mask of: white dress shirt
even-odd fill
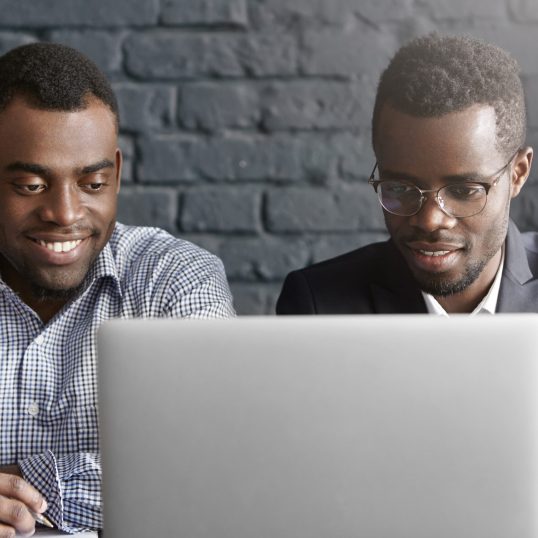
[[[189,318],[226,318],[234,315],[231,296],[221,261],[202,249],[155,228],[125,226],[117,222],[113,235],[88,272],[81,293],[45,324],[0,277],[0,465],[17,463],[26,479],[47,498],[48,506],[47,515],[63,532],[102,528],[101,499],[101,472],[98,439],[96,333],[101,322],[111,318],[160,317]]]

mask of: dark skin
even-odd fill
[[[116,119],[107,106],[95,98],[88,100],[86,108],[74,112],[48,111],[34,108],[17,96],[0,114],[0,190],[0,272],[5,283],[46,323],[71,300],[69,290],[76,290],[82,283],[90,267],[108,241],[115,225],[117,195],[119,190],[122,157],[118,148]],[[20,468],[14,463],[0,467],[0,536],[33,535],[36,523],[30,512],[43,513],[47,508],[46,501],[38,491],[21,477]]]
[[[0,115],[0,138],[3,142],[0,153],[0,197],[3,209],[0,219],[0,269],[3,279],[44,322],[49,321],[70,299],[60,295],[66,290],[74,289],[82,283],[91,265],[106,244],[114,228],[117,196],[120,184],[121,154],[117,146],[117,130],[114,116],[107,106],[95,99],[85,109],[75,112],[46,111],[33,108],[17,97]],[[35,287],[48,291],[36,296]]]
[[[9,465],[0,467],[0,522],[0,531],[3,536],[15,536],[16,530],[19,536],[30,536],[34,534],[35,530],[35,521],[29,510],[41,514],[47,510],[47,505],[46,501],[43,497],[36,489],[23,479],[19,468],[15,465]]]
[[[436,203],[431,192],[418,214],[408,217],[398,216],[385,212],[385,221],[390,235],[405,259],[421,288],[433,295],[448,313],[470,313],[487,293],[498,271],[507,230],[510,202],[521,190],[530,172],[533,151],[531,147],[521,149],[502,173],[496,186],[491,188],[485,209],[477,215],[465,218],[456,218],[445,214]],[[386,104],[381,112],[376,146],[380,175],[384,179],[407,179],[423,189],[437,189],[449,183],[471,180],[491,183],[494,175],[506,165],[509,158],[497,145],[495,110],[488,105],[477,105],[436,118],[415,117],[395,110]],[[446,295],[435,290],[457,290]]]

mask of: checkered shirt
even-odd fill
[[[46,324],[0,279],[0,465],[18,464],[25,478],[44,494],[49,506],[47,515],[61,529],[68,532],[102,528],[100,487],[101,477],[99,452],[96,374],[96,330],[103,321],[112,318],[153,317],[210,318],[234,316],[232,301],[221,260],[188,242],[176,238],[157,228],[131,227],[117,224],[113,235],[86,276],[82,293]]]

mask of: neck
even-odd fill
[[[68,301],[69,300],[44,300],[32,298],[26,298],[20,297],[28,306],[33,309],[43,322],[45,324],[49,321],[61,310]]]

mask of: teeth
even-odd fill
[[[420,253],[427,256],[433,256],[431,257],[442,256],[447,254],[451,251],[431,251],[419,250]]]
[[[42,240],[38,240],[38,243],[43,246],[49,250],[57,253],[64,252],[68,252],[72,250],[78,246],[83,240],[68,241],[62,242],[47,242]]]

